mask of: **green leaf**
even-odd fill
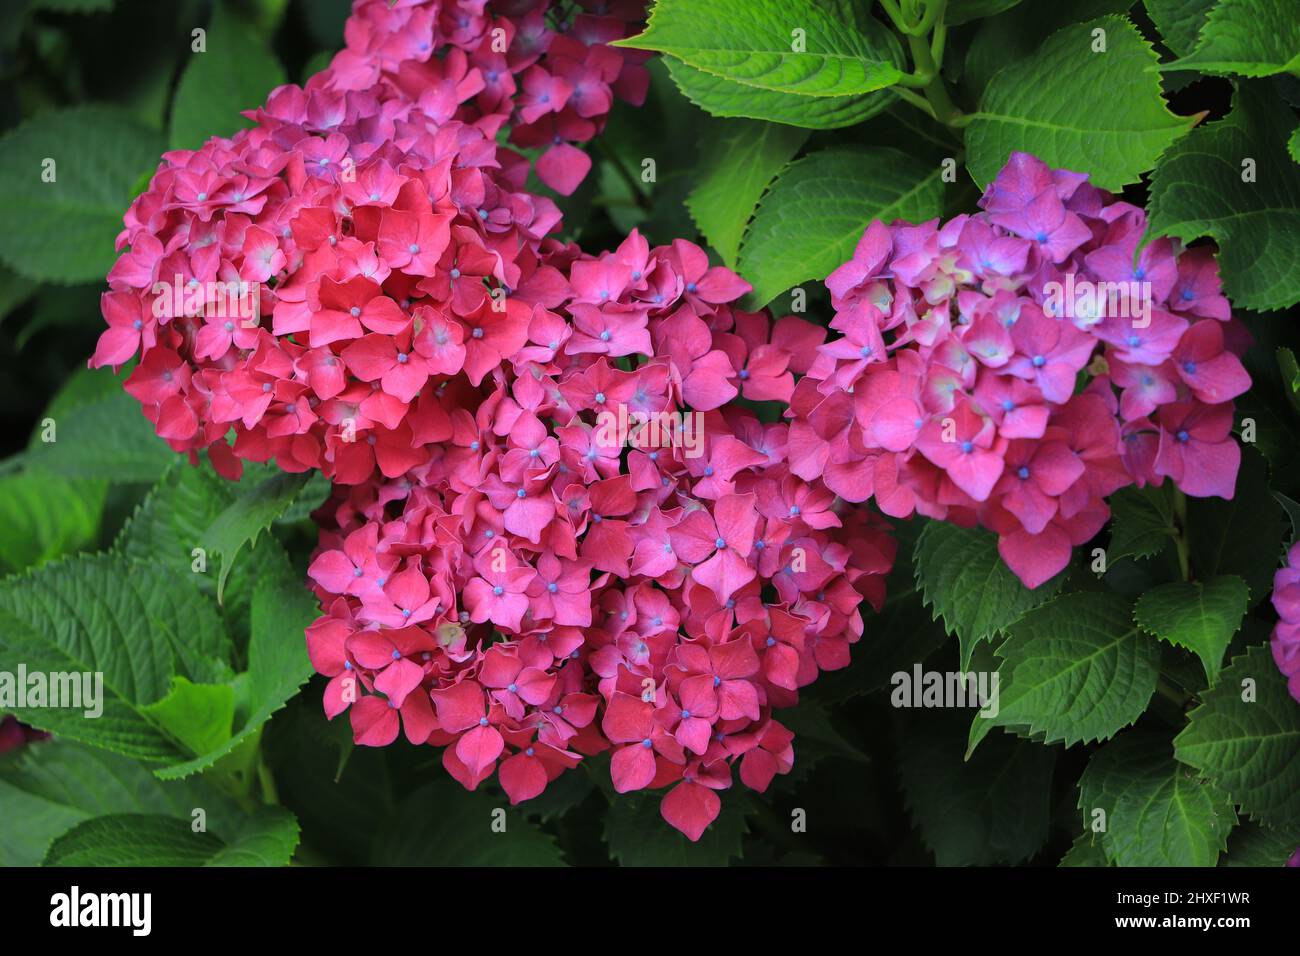
[[[1022,735],[1043,739],[1047,744],[1063,742],[1066,746],[1107,739],[1142,716],[1156,688],[1160,659],[1159,646],[1135,627],[1129,603],[1114,593],[1097,591],[1067,594],[1029,612],[1011,627],[1007,638],[995,651],[1002,662],[999,667],[998,713],[994,716],[976,716],[970,730],[969,754],[994,726],[1024,729]]]
[[[1051,166],[1089,173],[1093,184],[1114,191],[1138,179],[1141,173],[1151,168],[1164,150],[1191,125],[1192,119],[1171,114],[1161,97],[1159,78],[1148,70],[1158,61],[1150,46],[1126,19],[1111,16],[1064,28],[1051,36],[1032,57],[1009,65],[992,78],[966,131],[969,171],[981,186],[993,179],[1015,149],[1034,154]],[[1106,52],[1093,53],[1093,29],[1105,30]]]
[[[1099,843],[1095,843],[1091,838],[1090,834],[1085,833],[1080,835],[1058,865],[1062,867],[1109,867],[1113,865],[1106,857]]]
[[[1057,750],[1022,741],[1009,735],[997,735],[969,761],[962,761],[965,738],[965,716],[954,710],[915,710],[903,724],[899,742],[899,772],[905,804],[918,827],[924,844],[933,851],[938,866],[979,865],[1021,862],[1034,854],[1046,840],[1050,815],[1050,786]]]
[[[1283,829],[1275,829],[1246,822],[1238,826],[1229,837],[1227,852],[1220,862],[1220,867],[1284,867],[1300,845],[1300,826],[1294,823]]]
[[[178,460],[154,486],[118,536],[113,549],[133,559],[157,561],[192,578],[203,593],[216,599],[217,579],[206,562],[196,565],[195,549],[203,547],[208,527],[234,500],[238,484],[222,479],[208,466],[194,467]],[[287,553],[275,539],[268,535],[235,566],[220,610],[229,632],[242,642],[249,632],[249,609],[256,583],[266,579],[290,580],[301,577],[292,570]],[[251,468],[246,467],[245,479],[252,483]],[[195,573],[196,566],[204,569],[202,573]]]
[[[1201,659],[1210,685],[1217,681],[1225,652],[1247,609],[1249,591],[1244,581],[1235,575],[1224,575],[1202,582],[1176,582],[1160,585],[1143,594],[1135,607],[1134,618],[1143,629],[1172,644],[1189,649]]]
[[[1300,818],[1300,707],[1288,692],[1286,682],[1277,668],[1267,644],[1253,647],[1235,659],[1223,672],[1219,683],[1201,695],[1201,704],[1189,714],[1189,723],[1174,740],[1177,758],[1199,770],[1231,794],[1234,800],[1250,818],[1269,825],[1287,827]],[[1254,698],[1244,701],[1243,694]]]
[[[860,95],[837,97],[811,97],[765,90],[735,82],[695,68],[674,58],[665,58],[664,62],[670,76],[685,97],[709,114],[720,117],[744,117],[812,129],[832,129],[853,125],[876,114],[897,100],[895,94],[887,90]],[[877,24],[878,49],[888,51],[896,63],[901,62],[902,54],[895,37]]]
[[[709,141],[701,153],[705,157],[686,203],[693,220],[726,265],[734,269],[742,237],[760,198],[774,177],[797,152],[807,137],[807,132],[790,126],[746,120],[724,120],[716,123]]]
[[[1198,42],[1189,56],[1168,65],[1164,69],[1184,69],[1216,74],[1235,74],[1258,77],[1300,70],[1300,21],[1293,0],[1217,0],[1200,30]]]
[[[222,598],[226,582],[236,557],[245,544],[256,544],[258,536],[288,510],[299,493],[306,485],[310,475],[303,473],[278,473],[250,487],[240,487],[230,505],[222,511],[212,523],[203,538],[208,548],[222,557],[217,588],[218,600]]]
[[[69,480],[47,475],[21,473],[0,477],[0,572],[15,571],[42,564],[57,557],[83,549],[96,541],[107,490],[106,483],[96,480]]]
[[[994,74],[1005,67],[1032,55],[1045,39],[1066,25],[1086,21],[1107,14],[1123,14],[1132,6],[1132,0],[1072,0],[1068,3],[1023,2],[1007,12],[986,19],[980,23],[966,53],[962,75],[963,85],[976,97],[983,91]]]
[[[1285,140],[1295,126],[1295,117],[1281,100],[1258,84],[1241,83],[1233,98],[1233,109],[1225,118],[1194,130],[1165,153],[1151,177],[1148,239],[1173,235],[1186,241],[1210,235],[1219,244],[1219,263],[1225,293],[1240,309],[1265,310],[1284,308],[1300,300],[1300,259],[1293,253],[1300,243],[1300,169],[1287,153]]]
[[[45,10],[62,13],[77,13],[82,14],[112,10],[115,0],[30,0],[30,10]]]
[[[230,737],[234,715],[235,701],[233,686],[226,684],[195,684],[183,677],[175,676],[170,693],[162,699],[143,708],[143,712],[167,733],[197,754],[204,754],[218,747]]]
[[[565,866],[564,858],[553,838],[523,816],[521,808],[510,808],[505,797],[494,797],[485,792],[468,792],[444,774],[413,792],[390,818],[373,845],[373,865],[393,866],[491,866],[542,867]]]
[[[1093,755],[1080,782],[1080,804],[1086,825],[1093,821],[1095,810],[1105,810],[1105,828],[1100,841],[1107,858],[1119,866],[1214,866],[1237,819],[1231,798],[1222,790],[1173,759],[1167,740],[1155,735],[1134,732],[1115,739]]]
[[[747,830],[743,800],[723,798],[719,816],[705,831],[697,843],[693,843],[664,820],[660,812],[662,791],[617,795],[605,815],[604,838],[612,858],[624,867],[722,867],[741,856],[743,838]]]
[[[113,813],[140,813],[163,814],[191,821],[193,809],[203,808],[210,826],[222,833],[235,827],[244,814],[233,801],[200,777],[192,781],[163,784],[141,762],[58,737],[24,749],[16,756],[0,763],[0,819],[23,821],[21,826],[0,827],[0,866],[38,866],[52,840],[84,820]]]
[[[1291,134],[1287,141],[1287,149],[1290,156],[1295,162],[1300,163],[1300,126],[1298,126]]]
[[[944,14],[944,22],[951,26],[961,25],[974,20],[992,17],[1016,6],[1022,0],[950,0]]]
[[[96,401],[121,394],[124,381],[135,366],[129,362],[115,373],[109,369],[98,369],[80,368],[65,379],[45,407],[42,419],[53,419],[57,422],[61,421],[69,412]],[[42,446],[48,436],[42,422],[33,431],[27,444],[29,450]]]
[[[1216,0],[1144,0],[1145,9],[1157,28],[1166,47],[1177,56],[1185,56],[1195,47],[1198,34]]]
[[[0,137],[0,260],[23,276],[36,280],[68,283],[101,280],[117,258],[113,242],[123,226],[123,215],[132,197],[131,187],[142,170],[156,167],[163,145],[159,136],[121,110],[103,106],[81,106],[38,115]]]
[[[261,740],[266,762],[274,768],[275,782],[281,803],[294,809],[302,826],[304,843],[344,865],[364,865],[370,861],[371,844],[380,827],[393,817],[394,804],[388,759],[389,748],[355,747],[349,720],[323,721],[319,693],[299,694],[276,717]]]
[[[1124,557],[1143,558],[1152,557],[1163,551],[1175,534],[1173,516],[1167,494],[1162,488],[1148,486],[1142,489],[1130,488],[1122,489],[1108,500],[1112,512],[1111,535],[1107,553],[1108,565]]]
[[[869,40],[846,22],[834,18],[807,0],[784,0],[779,7],[756,6],[747,0],[709,0],[708,4],[688,0],[657,0],[644,32],[611,45],[663,52],[690,66],[737,83],[770,91],[817,97],[839,97],[873,92],[895,84],[903,74],[893,62],[880,56]],[[799,38],[807,45],[797,49]]]
[[[1243,446],[1235,495],[1231,501],[1215,498],[1188,499],[1188,534],[1192,570],[1197,580],[1208,580],[1221,575],[1236,575],[1244,580],[1249,588],[1251,606],[1257,603],[1271,592],[1273,574],[1278,564],[1284,528],[1284,517],[1281,507],[1268,490],[1268,467],[1263,457],[1250,446]]]
[[[942,205],[941,167],[920,168],[914,159],[889,147],[838,147],[813,153],[786,167],[764,197],[745,236],[739,257],[740,272],[754,287],[746,306],[760,309],[783,291],[810,279],[821,280],[849,257],[868,224],[875,219],[921,221],[940,214]]]
[[[0,660],[24,662],[29,672],[103,672],[102,716],[85,718],[86,709],[10,708],[27,722],[66,737],[147,760],[166,761],[187,757],[185,748],[166,733],[143,709],[168,695],[174,673],[198,682],[220,682],[228,677],[229,644],[213,607],[187,579],[171,575],[157,565],[136,564],[116,555],[88,555],[45,566],[34,572],[0,581]]]
[[[298,844],[298,825],[292,813],[281,807],[261,806],[244,827],[228,841],[212,832],[194,832],[189,822],[161,815],[119,814],[98,817],[80,824],[53,842],[44,861],[45,866],[103,867],[144,866],[148,867],[286,866]]]
[[[78,405],[54,417],[54,441],[33,443],[27,454],[26,463],[30,471],[44,471],[73,478],[104,478],[113,482],[154,482],[178,456],[156,435],[152,424],[144,417],[138,401],[124,391],[116,391],[103,398]]]
[[[1295,354],[1290,348],[1278,348],[1276,352],[1279,370],[1282,376],[1282,383],[1288,399],[1296,412],[1300,414],[1300,365],[1297,361]]]
[[[780,711],[780,722],[792,732],[803,746],[799,758],[811,763],[827,756],[835,756],[843,759],[866,762],[868,758],[861,748],[847,739],[835,725],[830,712],[817,701],[801,701],[799,705]]]
[[[5,267],[0,264],[0,321],[29,301],[37,289],[39,284]]]
[[[178,779],[207,768],[248,740],[301,688],[312,672],[305,645],[304,629],[318,615],[315,599],[303,584],[281,579],[267,579],[258,584],[252,599],[248,670],[237,683],[233,721],[226,721],[227,732],[232,725],[238,729],[220,738],[215,738],[216,721],[226,713],[212,714],[207,726],[213,731],[209,749],[191,748],[198,756],[194,759],[160,768],[156,772],[161,779]]]
[[[172,149],[196,149],[213,136],[229,136],[252,123],[239,115],[241,111],[255,109],[263,105],[270,90],[287,82],[284,70],[266,45],[257,27],[233,11],[227,1],[216,5],[206,33],[206,52],[193,52],[177,86],[172,108],[169,141]]]
[[[998,555],[996,537],[987,531],[934,521],[927,523],[919,539],[914,557],[916,579],[926,605],[931,606],[933,619],[942,618],[947,631],[959,638],[961,668],[968,668],[975,644],[1003,632],[1028,611],[1050,600],[1059,589],[1064,579],[1063,573],[1033,590],[1026,588]]]

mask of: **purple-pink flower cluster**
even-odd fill
[[[1271,637],[1271,649],[1277,665],[1288,682],[1288,689],[1293,697],[1300,703],[1300,542],[1296,542],[1289,550],[1286,565],[1276,572],[1271,600],[1280,619],[1275,627]]]
[[[808,373],[796,385],[789,412],[791,470],[807,480],[823,475],[827,488],[849,502],[873,499],[886,515],[901,517],[916,513],[968,526],[977,523],[997,533],[1000,554],[1026,585],[1034,588],[1065,568],[1073,547],[1093,538],[1110,515],[1105,497],[1126,485],[1160,484],[1168,477],[1187,495],[1232,497],[1241,453],[1232,435],[1233,401],[1251,382],[1238,357],[1249,341],[1222,294],[1213,253],[1204,247],[1181,251],[1169,238],[1142,245],[1145,212],[1092,186],[1083,174],[1051,169],[1035,157],[1017,152],[981,197],[981,213],[919,224],[872,222],[849,260],[828,277],[838,337],[820,346]]]

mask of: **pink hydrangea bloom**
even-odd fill
[[[547,0],[518,0],[508,3],[358,0],[345,28],[347,47],[303,86],[279,86],[251,116],[257,126],[192,150],[171,151],[128,212],[102,308],[108,325],[89,364],[116,366],[141,356],[127,387],[172,448],[193,455],[206,448],[222,473],[237,478],[242,460],[273,461],[289,472],[315,468],[342,482],[365,482],[375,470],[394,478],[427,459],[424,444],[449,426],[446,408],[469,397],[437,390],[462,370],[475,388],[502,359],[527,345],[530,323],[543,323],[563,279],[550,257],[563,266],[573,255],[548,238],[561,224],[555,203],[523,190],[530,166],[526,156],[497,145],[504,128],[520,147],[543,147],[537,173],[563,193],[574,189],[591,163],[573,144],[599,134],[615,95],[639,103],[647,86],[642,54],[609,47],[643,16],[643,3],[589,4],[557,19]],[[579,328],[613,357],[643,345],[645,331],[622,325],[607,347],[599,315],[586,314]]]
[[[652,249],[638,233],[598,257],[550,238],[561,224],[555,204],[524,189],[529,162],[498,142],[542,148],[537,174],[563,193],[573,189],[591,164],[572,144],[597,134],[615,94],[637,102],[646,90],[637,57],[606,46],[642,15],[642,3],[590,4],[561,35],[547,26],[545,2],[455,3],[359,1],[347,26],[347,48],[304,86],[274,90],[251,130],[171,154],[128,214],[104,309],[109,324],[91,365],[118,365],[143,350],[127,387],[175,450],[207,454],[221,473],[238,478],[242,460],[274,461],[285,471],[321,470],[335,482],[308,575],[325,612],[307,630],[308,657],[327,681],[323,707],[331,719],[346,712],[358,745],[439,745],[446,770],[470,789],[495,774],[513,803],[531,798],[584,757],[609,750],[616,789],[670,788],[661,805],[664,818],[695,840],[716,816],[736,763],[744,783],[760,791],[793,764],[792,735],[772,717],[822,670],[843,667],[863,630],[862,601],[880,607],[895,548],[882,521],[841,502],[820,480],[791,473],[786,425],[763,423],[732,400],[787,400],[824,332],[798,318],[745,313],[732,304],[750,287],[689,241]],[[222,298],[256,287],[264,320],[222,313]]]
[[[1287,679],[1291,695],[1300,703],[1300,541],[1289,549],[1286,565],[1275,573],[1272,602],[1280,618],[1272,633],[1271,647],[1274,658],[1280,670]]]
[[[996,531],[1001,555],[1026,585],[1035,588],[1065,568],[1073,548],[1095,535],[1110,515],[1104,498],[1125,485],[1161,484],[1168,477],[1187,495],[1232,497],[1241,451],[1232,436],[1233,400],[1251,384],[1237,353],[1248,339],[1222,296],[1212,253],[1204,249],[1182,250],[1165,238],[1136,251],[1146,225],[1144,212],[1092,186],[1084,175],[1052,169],[1032,156],[1016,152],[984,194],[981,213],[917,225],[870,223],[851,258],[826,279],[836,313],[830,327],[840,335],[820,345],[804,376],[796,381],[789,404],[792,469],[805,478],[824,474],[828,489],[848,501],[874,500],[884,513],[899,518],[915,513]]]
[[[529,799],[586,756],[610,750],[612,782],[618,792],[669,786],[662,815],[694,840],[716,816],[736,763],[743,783],[760,790],[793,765],[792,735],[772,716],[823,670],[843,667],[865,627],[859,609],[864,599],[879,608],[896,547],[881,521],[838,500],[823,484],[790,473],[783,437],[745,411],[691,411],[684,400],[684,383],[704,356],[718,354],[721,375],[738,379],[750,353],[723,347],[742,333],[763,344],[775,366],[788,367],[794,358],[779,342],[799,340],[790,316],[778,323],[690,293],[681,245],[649,249],[635,232],[619,249],[595,258],[557,247],[551,307],[536,312],[523,341],[490,368],[476,387],[462,372],[433,387],[447,426],[424,434],[424,459],[395,476],[381,471],[358,483],[338,483],[321,519],[321,544],[308,572],[326,613],[307,630],[311,661],[330,680],[324,703],[331,718],[347,710],[357,744],[384,746],[403,734],[413,743],[441,746],[446,770],[471,789],[494,773],[513,802]],[[661,347],[611,366],[607,354],[577,347],[580,300],[595,297],[612,334],[640,327]],[[673,351],[666,342],[685,316],[700,324],[703,347]]]

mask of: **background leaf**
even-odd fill
[[[806,131],[778,124],[746,120],[717,121],[703,153],[704,161],[686,202],[695,223],[727,266],[734,268],[742,237],[761,196],[776,175],[801,147],[808,135]]]
[[[1219,245],[1219,264],[1226,294],[1238,308],[1265,310],[1286,307],[1300,300],[1300,261],[1292,252],[1300,242],[1300,168],[1287,154],[1285,140],[1295,126],[1295,115],[1280,101],[1256,84],[1245,83],[1238,87],[1229,116],[1194,130],[1165,153],[1151,177],[1148,238],[1171,235],[1188,241],[1208,235]],[[1256,163],[1253,182],[1242,181],[1247,159]]]
[[[1253,820],[1285,828],[1300,818],[1300,709],[1287,691],[1286,682],[1275,665],[1267,645],[1259,645],[1233,660],[1217,685],[1201,695],[1201,704],[1189,714],[1189,723],[1174,740],[1177,759],[1195,768],[1226,790]],[[1242,700],[1243,681],[1250,680],[1256,697],[1253,701]]]
[[[69,283],[102,279],[117,258],[113,242],[123,226],[123,214],[132,196],[132,187],[142,172],[155,168],[163,145],[158,135],[120,110],[109,106],[80,106],[37,116],[0,137],[0,260],[23,276],[36,280]],[[44,182],[45,160],[53,160],[54,182]]]
[[[850,258],[858,240],[873,219],[920,221],[939,214],[942,204],[941,167],[924,168],[900,151],[882,147],[842,147],[816,152],[786,167],[764,197],[746,233],[739,257],[741,275],[755,287],[748,300],[749,307],[760,308],[783,291],[810,279],[823,280],[836,266]]]
[[[635,867],[724,866],[741,856],[743,836],[747,829],[742,799],[730,799],[724,794],[719,815],[695,844],[665,823],[659,809],[663,792],[651,792],[618,795],[606,810],[603,836],[611,856],[622,866]]]
[[[1216,0],[1200,29],[1197,43],[1191,54],[1169,66],[1173,69],[1192,69],[1208,73],[1231,73],[1257,77],[1300,70],[1300,19],[1291,0]]]
[[[1109,738],[1141,717],[1155,691],[1159,672],[1159,647],[1134,625],[1129,604],[1119,596],[1105,592],[1082,592],[1064,595],[1029,612],[1010,627],[1007,639],[995,651],[1000,659],[999,713],[993,717],[976,716],[970,732],[970,751],[995,726],[1020,727],[1047,743],[1064,742],[1067,746]]]
[[[288,510],[301,490],[306,486],[309,476],[306,472],[298,473],[276,473],[256,484],[238,487],[231,503],[212,521],[203,539],[208,548],[222,557],[217,587],[218,600],[222,597],[225,585],[238,554],[246,544],[256,544],[259,535]]]
[[[229,842],[212,832],[193,832],[190,823],[165,815],[118,814],[94,818],[78,825],[54,841],[45,858],[45,866],[287,866],[298,841],[298,825],[292,814],[280,807],[262,807]]]
[[[1193,651],[1202,660],[1209,683],[1213,684],[1217,681],[1227,647],[1240,625],[1247,608],[1249,592],[1245,582],[1235,575],[1223,575],[1204,582],[1173,582],[1150,589],[1139,598],[1134,613],[1135,620],[1145,630],[1170,643]]]
[[[905,802],[938,866],[1018,863],[1032,856],[1046,840],[1049,818],[1049,789],[1057,750],[999,734],[968,761],[962,761],[967,720],[963,713],[950,710],[911,711],[900,736],[899,771]]]
[[[144,708],[169,694],[172,675],[178,673],[199,682],[219,681],[228,675],[229,644],[213,607],[187,580],[169,575],[157,566],[136,564],[114,555],[94,555],[70,559],[0,583],[0,607],[5,623],[0,629],[0,660],[25,663],[29,671],[103,673],[103,715],[89,720],[82,711],[47,708],[14,710],[27,722],[66,737],[154,762],[186,757],[185,749],[144,713]]]
[[[998,556],[995,535],[978,528],[967,529],[941,522],[928,522],[920,535],[914,558],[916,580],[926,604],[931,607],[935,619],[942,618],[949,633],[959,637],[961,668],[968,667],[975,644],[1002,632],[1027,612],[1051,599],[1059,589],[1064,578],[1062,574],[1033,590],[1026,588]]]
[[[656,0],[644,33],[611,44],[665,53],[692,67],[744,85],[771,91],[822,97],[847,96],[873,92],[894,84],[903,74],[891,61],[880,57],[869,41],[850,24],[832,17],[807,0],[784,0],[779,7],[756,5],[746,0],[709,0],[708,4],[688,0]],[[804,31],[805,49],[795,50],[795,29]]]
[[[1185,56],[1195,47],[1198,34],[1210,10],[1214,8],[1216,0],[1144,0],[1144,7],[1156,26],[1165,45],[1177,56]]]
[[[169,140],[171,149],[196,149],[214,135],[227,136],[252,124],[238,115],[242,111],[256,109],[264,104],[270,90],[287,82],[284,70],[266,45],[258,29],[222,0],[215,7],[206,33],[206,52],[193,52],[177,87],[171,113]]]
[[[1087,823],[1097,808],[1106,811],[1106,828],[1099,841],[1108,858],[1120,866],[1213,866],[1226,846],[1228,835],[1237,820],[1228,794],[1172,759],[1168,742],[1156,735],[1129,733],[1109,743],[1092,757],[1080,783],[1080,807]]]
[[[449,777],[442,775],[417,789],[404,800],[376,840],[372,862],[377,865],[396,866],[480,866],[549,867],[566,865],[553,838],[526,819],[519,808],[511,808],[504,796],[494,797],[484,792],[467,792]],[[504,814],[505,832],[493,831],[494,820],[502,818],[497,810]]]
[[[1159,79],[1148,70],[1158,62],[1154,53],[1130,22],[1118,17],[1106,17],[1058,30],[1031,57],[1008,66],[992,78],[966,131],[968,167],[979,185],[990,183],[1014,150],[1033,153],[1050,166],[1087,173],[1095,185],[1115,192],[1153,166],[1162,152],[1191,125],[1191,120],[1171,114],[1160,95]],[[1104,53],[1092,52],[1094,29],[1105,30],[1107,47]]]

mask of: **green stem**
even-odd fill
[[[598,148],[623,179],[629,188],[636,203],[644,211],[649,212],[648,201],[637,180],[623,164],[621,159],[608,143],[608,139],[604,137],[597,137],[595,141]]]
[[[261,785],[262,803],[275,805],[279,803],[278,792],[273,775],[263,756],[259,755],[257,770],[257,776]]]
[[[921,76],[928,76],[929,80],[923,91],[936,119],[946,125],[952,125],[954,120],[960,113],[952,102],[931,52],[930,46],[924,36],[908,36],[908,44],[913,57],[915,73]]]
[[[1193,695],[1179,687],[1162,674],[1158,676],[1156,689],[1159,694],[1177,705],[1180,710],[1185,709],[1188,702],[1193,699]]]
[[[932,58],[936,64],[942,65],[945,49],[947,29],[947,24],[940,22],[936,28],[933,35],[931,45],[931,52]]]
[[[1191,580],[1190,567],[1190,551],[1188,535],[1187,508],[1186,495],[1180,490],[1174,489],[1173,507],[1175,524],[1174,534],[1181,577],[1185,581]]]
[[[941,22],[948,0],[929,0],[924,13],[912,34],[918,37],[923,37],[933,29],[936,23]]]
[[[880,4],[894,25],[900,32],[907,33],[908,29],[906,22],[903,17],[901,11],[894,0],[880,0]]]
[[[923,97],[909,90],[899,87],[894,90],[895,94],[904,101],[920,109],[933,119],[935,118],[934,112],[928,101]]]

